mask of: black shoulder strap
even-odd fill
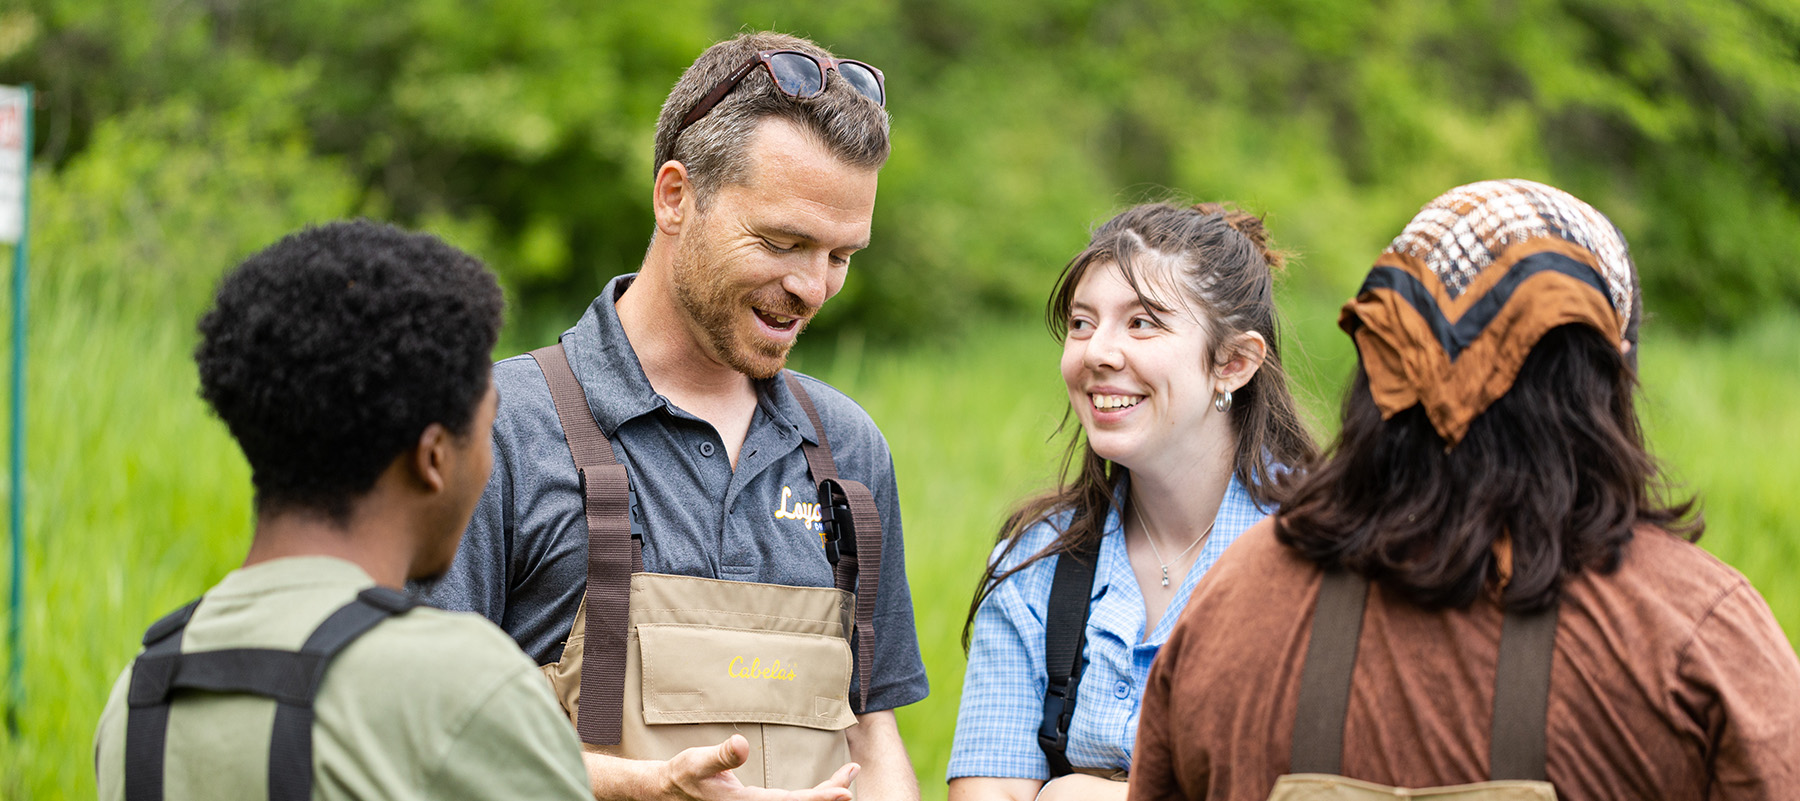
[[[1091,611],[1091,596],[1098,556],[1096,552],[1065,552],[1058,555],[1046,616],[1045,642],[1047,685],[1038,737],[1039,744],[1046,756],[1052,778],[1070,774],[1074,770],[1066,755],[1069,728],[1077,702],[1085,640],[1085,627]]]
[[[163,797],[164,762],[170,705],[177,690],[247,693],[273,698],[277,703],[268,766],[268,790],[271,801],[308,801],[311,797],[313,703],[330,662],[346,646],[388,617],[408,611],[416,603],[402,592],[374,586],[331,614],[309,637],[298,652],[263,649],[231,649],[183,654],[180,649],[183,632],[198,600],[151,626],[145,637],[146,650],[135,661],[128,695],[125,780],[127,801],[160,801]]]
[[[811,477],[817,482],[826,557],[833,564],[837,589],[857,594],[854,621],[858,677],[859,709],[866,709],[873,667],[873,612],[879,591],[882,554],[882,525],[871,491],[863,483],[839,476],[822,419],[809,395],[792,371],[783,371],[785,383],[801,406],[814,430],[818,445],[801,444]]]
[[[161,801],[163,796],[164,748],[169,711],[167,699],[174,673],[173,658],[178,657],[184,628],[201,600],[197,599],[150,625],[143,639],[144,650],[134,663],[129,689],[125,759],[126,801]],[[140,699],[157,698],[161,703],[139,704]]]
[[[1316,602],[1312,631],[1301,681],[1290,761],[1290,773],[1340,774],[1344,728],[1363,613],[1369,586],[1363,576],[1341,569],[1326,572]],[[1498,657],[1490,749],[1490,780],[1547,780],[1547,710],[1556,621],[1556,607],[1529,615],[1510,612],[1505,613]]]
[[[631,573],[642,571],[641,543],[631,537],[630,488],[626,467],[617,460],[612,447],[592,416],[583,390],[571,368],[561,343],[531,351],[546,380],[581,483],[588,536],[585,595],[586,619],[576,725],[580,740],[591,745],[616,745],[621,742],[628,635],[629,586]]]

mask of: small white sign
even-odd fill
[[[25,217],[26,147],[27,91],[13,87],[0,87],[0,242],[17,243],[22,236]]]

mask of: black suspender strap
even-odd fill
[[[1368,584],[1360,575],[1339,569],[1325,573],[1316,603],[1312,632],[1301,680],[1289,772],[1340,774],[1344,728]],[[1505,613],[1499,648],[1490,745],[1490,780],[1547,780],[1547,711],[1557,614],[1555,607],[1535,614]]]
[[[164,794],[164,765],[169,712],[176,690],[194,690],[255,694],[275,699],[277,706],[269,750],[268,789],[270,801],[308,801],[311,797],[313,703],[330,663],[341,650],[380,622],[415,605],[405,594],[388,588],[371,587],[327,618],[309,637],[298,652],[248,648],[189,653],[180,652],[183,631],[198,601],[154,624],[145,636],[146,651],[135,660],[129,692],[126,744],[126,801],[160,801]]]
[[[1089,614],[1098,553],[1094,552],[1065,552],[1058,555],[1046,616],[1045,654],[1048,680],[1038,738],[1039,744],[1046,756],[1052,778],[1070,774],[1074,770],[1066,755],[1069,728],[1076,705],[1085,643],[1085,629]]]
[[[593,418],[584,393],[569,364],[561,343],[531,351],[545,377],[581,483],[588,535],[585,595],[586,617],[576,725],[580,740],[591,745],[618,745],[621,741],[627,652],[630,574],[642,571],[641,543],[631,538],[630,487],[626,467],[616,459],[612,446]]]
[[[1332,570],[1324,574],[1317,599],[1308,649],[1302,675],[1289,772],[1335,774],[1340,772],[1344,726],[1368,586],[1362,576],[1343,570]]]
[[[879,589],[882,553],[882,525],[871,491],[862,483],[838,475],[822,419],[810,397],[792,371],[783,371],[785,383],[801,406],[814,430],[817,446],[802,442],[802,449],[812,478],[817,482],[826,553],[834,568],[837,589],[856,594],[854,618],[859,700],[858,709],[866,709],[872,676],[874,643],[873,612]]]

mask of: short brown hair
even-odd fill
[[[837,158],[850,165],[877,169],[885,163],[889,152],[887,113],[878,103],[861,95],[834,71],[828,73],[825,91],[815,98],[792,98],[778,90],[766,69],[755,69],[706,115],[676,136],[681,121],[718,82],[762,50],[795,50],[826,58],[832,54],[807,39],[771,32],[746,33],[708,48],[682,75],[664,103],[659,116],[655,142],[654,171],[670,160],[682,161],[702,203],[720,186],[745,182],[748,168],[745,148],[757,125],[766,117],[788,119],[816,136]]]

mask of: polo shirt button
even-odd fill
[[[1115,697],[1121,699],[1125,699],[1129,697],[1131,693],[1131,686],[1126,682],[1121,680],[1115,683],[1114,692]]]
[[[699,444],[699,451],[703,457],[709,457],[713,455],[715,449],[713,443],[704,441]]]

